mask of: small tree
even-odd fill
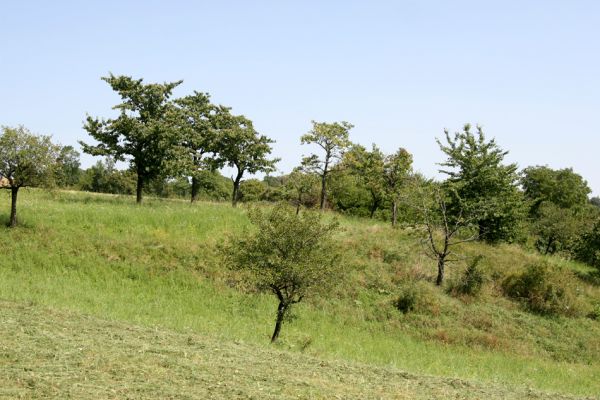
[[[63,187],[74,187],[78,184],[81,175],[80,162],[80,153],[71,146],[65,146],[60,148],[59,154],[57,159],[58,165],[56,178],[58,186]]]
[[[353,125],[347,122],[340,122],[328,123],[312,121],[313,127],[309,132],[301,137],[301,144],[317,144],[324,152],[322,158],[315,154],[304,158],[302,163],[304,167],[317,173],[321,179],[320,209],[324,210],[327,198],[327,180],[330,172],[335,163],[340,160],[344,152],[351,144],[349,137],[349,130],[353,128]]]
[[[275,326],[271,342],[278,340],[282,325],[293,305],[299,303],[308,295],[324,290],[335,281],[338,258],[332,237],[338,226],[337,222],[324,222],[321,214],[308,212],[297,215],[283,204],[268,210],[256,208],[251,210],[250,219],[255,228],[253,232],[247,232],[242,238],[232,239],[228,245],[223,248],[223,252],[231,267],[249,272],[260,289],[269,291],[277,297],[278,303]]]
[[[411,154],[403,148],[401,148],[395,153],[385,157],[383,165],[383,176],[385,184],[385,191],[392,204],[392,226],[396,226],[397,221],[398,205],[400,193],[403,186],[406,182],[409,176],[413,159]]]
[[[42,186],[48,184],[54,176],[56,167],[59,147],[51,143],[50,136],[36,136],[24,127],[20,126],[16,128],[3,127],[0,136],[0,178],[5,178],[8,182],[8,187],[0,186],[0,188],[5,188],[11,190],[11,209],[9,226],[14,228],[17,224],[17,196],[20,188],[30,186]]]
[[[173,126],[169,116],[173,108],[169,100],[172,92],[182,81],[160,84],[144,84],[142,79],[135,80],[127,76],[115,76],[111,74],[107,77],[102,78],[121,96],[122,102],[113,108],[120,111],[120,116],[114,119],[102,120],[88,116],[83,128],[99,143],[95,145],[90,145],[80,142],[85,153],[98,156],[108,156],[123,162],[127,157],[137,176],[136,202],[141,204],[144,186],[151,180],[165,173],[166,161],[174,156],[173,151],[177,142],[177,133]]]
[[[479,236],[476,229],[477,214],[473,213],[465,214],[460,209],[457,215],[451,215],[448,209],[448,198],[450,197],[446,191],[451,189],[444,189],[429,181],[427,188],[421,188],[421,204],[418,209],[423,222],[426,228],[427,235],[423,242],[427,254],[437,262],[437,270],[436,285],[441,286],[444,280],[446,263],[457,261],[456,254],[452,248],[462,243],[477,240]]]
[[[371,199],[371,203],[369,208],[370,218],[374,217],[375,213],[382,205],[386,197],[385,164],[385,157],[382,151],[373,143],[371,152],[360,145],[354,145],[349,151],[344,154],[342,165],[358,178],[360,183],[366,188],[370,195]]]
[[[219,145],[219,157],[218,161],[236,169],[236,176],[231,178],[233,183],[232,204],[234,207],[238,204],[240,184],[243,176],[246,172],[252,174],[259,172],[263,172],[267,173],[275,171],[275,165],[280,159],[272,159],[268,158],[272,150],[271,145],[275,141],[265,136],[260,134],[255,130],[251,121],[243,116],[233,116],[227,113],[223,113],[217,118],[216,125],[222,132]]]
[[[305,172],[300,168],[295,168],[286,178],[285,182],[286,196],[292,201],[296,207],[296,214],[299,214],[301,206],[306,204],[311,195],[315,190],[318,180],[315,174]]]

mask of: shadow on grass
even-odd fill
[[[589,284],[596,286],[600,286],[600,270],[595,269],[591,269],[587,271],[576,271],[575,274],[579,279]]]

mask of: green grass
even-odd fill
[[[545,318],[531,314],[499,294],[498,284],[504,275],[515,272],[538,257],[513,246],[492,247],[479,244],[464,246],[465,254],[484,254],[489,281],[480,300],[456,299],[432,285],[434,263],[423,256],[414,230],[392,230],[386,224],[344,217],[339,241],[345,249],[344,276],[327,297],[314,297],[296,309],[297,318],[283,327],[280,349],[335,362],[357,362],[399,369],[415,374],[458,378],[504,388],[504,392],[523,393],[524,388],[591,397],[600,392],[600,323],[587,318]],[[244,343],[248,351],[267,352],[276,304],[273,298],[245,288],[237,275],[223,268],[214,248],[225,236],[239,231],[248,225],[244,210],[223,204],[203,203],[192,206],[186,202],[149,199],[143,206],[136,206],[131,198],[66,192],[47,193],[33,190],[21,192],[19,210],[23,226],[16,229],[0,228],[0,299],[49,307],[139,326],[158,327],[171,335],[201,335],[214,343]],[[424,281],[431,307],[416,313],[403,315],[391,306],[401,282]],[[583,305],[600,300],[600,289],[582,280],[576,283]],[[454,279],[463,267],[459,264],[449,267],[449,280]],[[2,196],[3,211],[0,220],[7,220],[8,196]],[[582,266],[554,260],[582,273]]]

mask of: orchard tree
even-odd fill
[[[344,152],[348,149],[351,144],[349,137],[349,131],[354,126],[346,121],[330,123],[312,121],[313,127],[309,132],[301,137],[301,144],[315,144],[322,148],[324,153],[321,157],[315,154],[309,156],[304,158],[302,163],[304,167],[313,171],[320,176],[321,182],[320,209],[324,210],[327,198],[327,179],[332,168],[341,158]]]
[[[59,147],[52,143],[49,136],[37,136],[22,126],[16,128],[3,127],[0,136],[0,178],[5,178],[8,182],[8,186],[0,186],[11,191],[11,209],[9,226],[14,228],[17,224],[17,196],[20,188],[30,186],[43,186],[52,182],[56,171]]]
[[[442,151],[449,157],[440,166],[447,168],[439,171],[448,175],[447,184],[453,186],[452,197],[448,204],[448,214],[455,217],[465,213],[471,217],[478,213],[477,220],[480,238],[488,242],[511,241],[517,237],[519,224],[524,219],[525,205],[517,184],[519,179],[516,164],[503,165],[504,157],[509,153],[499,148],[494,139],[487,141],[481,127],[477,126],[477,133],[471,132],[471,125],[466,124],[462,132],[457,132],[452,136],[445,130],[446,144],[437,141]]]
[[[177,142],[177,131],[173,126],[172,120],[173,108],[170,98],[173,90],[183,81],[159,84],[144,84],[142,79],[133,79],[127,76],[115,76],[111,74],[107,77],[102,78],[120,95],[122,102],[113,108],[121,113],[116,119],[101,120],[88,116],[83,128],[99,143],[95,145],[89,145],[81,142],[84,152],[97,156],[109,156],[119,161],[129,160],[132,169],[137,174],[136,195],[136,202],[141,204],[144,186],[151,180],[166,172],[167,159],[174,157],[173,150]]]
[[[253,174],[259,172],[269,173],[275,171],[275,165],[280,159],[272,159],[268,158],[272,150],[271,145],[275,141],[265,136],[260,134],[255,130],[251,121],[243,116],[234,116],[228,113],[221,113],[216,120],[216,126],[221,132],[219,143],[219,157],[217,161],[236,169],[235,177],[232,177],[233,186],[232,201],[234,207],[238,204],[240,184],[244,173],[248,173]]]
[[[80,165],[80,153],[71,146],[65,146],[60,148],[57,161],[58,162],[57,175],[57,184],[61,187],[75,187],[79,182],[81,174]]]
[[[386,156],[383,161],[383,179],[385,184],[384,189],[387,196],[390,200],[392,205],[392,226],[396,226],[397,222],[398,206],[399,200],[403,186],[409,177],[411,171],[413,159],[412,155],[405,148],[400,148],[396,153]]]
[[[373,143],[371,151],[360,145],[355,145],[348,151],[344,155],[342,163],[344,167],[351,171],[359,180],[369,193],[371,198],[371,203],[369,208],[370,218],[374,217],[375,213],[384,203],[386,196],[385,165],[385,157],[382,151]]]
[[[180,155],[173,161],[178,164],[175,168],[176,173],[182,173],[187,176],[191,177],[191,202],[196,201],[201,187],[201,181],[206,171],[215,171],[223,165],[218,160],[217,152],[220,139],[220,133],[216,125],[218,114],[228,113],[229,109],[211,104],[208,93],[194,92],[195,94],[175,100],[178,107],[179,124],[177,124],[180,137],[178,145]]]
[[[311,194],[315,191],[315,187],[318,183],[318,179],[316,175],[312,173],[303,171],[302,168],[296,168],[285,178],[285,188],[287,196],[296,206],[296,214],[298,214],[302,205],[306,205],[311,197]]]
[[[224,256],[231,267],[248,272],[259,289],[269,291],[277,297],[278,303],[274,330],[270,342],[275,342],[278,338],[283,324],[292,306],[303,300],[306,296],[325,292],[336,281],[339,264],[333,235],[339,226],[337,222],[324,222],[321,213],[304,212],[298,215],[282,203],[271,209],[252,208],[249,217],[255,229],[239,238],[232,238],[227,246],[222,249]]]
[[[534,217],[538,212],[539,208],[543,202],[550,202],[559,207],[564,209],[579,208],[584,207],[588,202],[588,196],[591,192],[587,182],[570,168],[554,170],[546,166],[526,167],[522,173],[521,183],[525,195],[532,203],[530,214]]]

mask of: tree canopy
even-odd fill
[[[139,204],[142,200],[143,186],[150,180],[164,173],[167,166],[167,161],[172,154],[177,142],[177,133],[168,114],[174,112],[170,100],[173,89],[183,82],[143,84],[143,79],[134,79],[128,76],[115,76],[111,74],[103,79],[120,95],[122,102],[112,107],[120,113],[118,117],[113,119],[101,120],[88,116],[83,127],[98,144],[92,145],[80,142],[84,152],[94,155],[109,156],[121,161],[128,160],[132,169],[137,173],[136,199]]]

